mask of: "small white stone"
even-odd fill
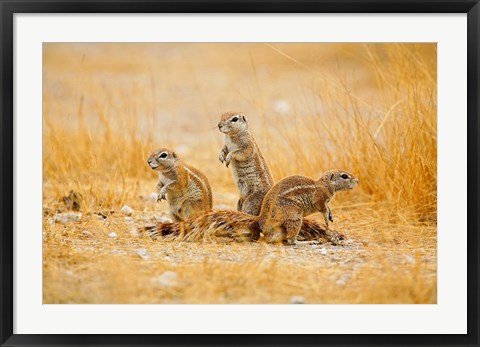
[[[116,238],[119,236],[114,232],[112,232],[108,234],[108,237],[112,238]]]
[[[65,224],[73,222],[80,222],[82,217],[82,213],[76,212],[65,212],[67,213],[62,213],[56,214],[54,218],[55,222],[62,223],[60,224]]]
[[[293,296],[290,298],[290,302],[293,304],[304,304],[305,302],[304,298],[301,296]]]
[[[176,285],[177,284],[178,276],[176,272],[170,271],[166,271],[161,275],[152,279],[152,282],[161,286],[166,287],[171,287]]]
[[[326,255],[327,254],[327,250],[325,248],[321,248],[317,250],[323,255]]]
[[[131,221],[132,223],[132,218],[130,217],[125,217],[124,219],[125,221],[130,223]]]
[[[101,221],[105,221],[106,219],[106,218],[99,214],[94,214],[94,217],[99,220]]]
[[[136,237],[138,237],[140,234],[138,230],[134,228],[130,230],[130,232],[131,236]]]
[[[148,260],[150,257],[147,250],[143,248],[141,248],[136,251],[136,253],[137,255],[144,260]]]
[[[128,216],[130,216],[133,212],[134,210],[130,207],[126,205],[125,205],[121,208],[121,212],[127,215]]]

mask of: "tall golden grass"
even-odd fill
[[[351,237],[369,244],[373,261],[384,270],[369,267],[354,275],[355,286],[342,289],[343,296],[337,298],[338,286],[316,287],[313,283],[324,275],[306,264],[296,276],[308,289],[309,297],[315,302],[436,302],[436,279],[430,275],[436,269],[436,184],[437,180],[436,147],[436,46],[432,44],[44,44],[44,113],[43,144],[44,206],[52,210],[64,208],[61,198],[73,189],[83,195],[82,212],[117,211],[125,203],[139,211],[154,212],[165,208],[149,204],[139,197],[155,191],[155,176],[148,168],[145,161],[152,149],[163,146],[178,149],[183,159],[205,172],[213,188],[215,203],[233,205],[236,188],[227,170],[216,159],[223,139],[216,126],[221,113],[231,110],[245,111],[252,129],[276,180],[292,174],[300,174],[314,178],[327,169],[342,168],[360,177],[360,187],[335,199],[334,208],[345,221],[340,226],[349,228]],[[272,278],[278,278],[281,271],[269,263],[257,271],[250,259],[243,264],[202,264],[198,266],[184,264],[179,271],[186,274],[220,272],[241,273],[242,266],[249,269],[247,273],[263,273],[248,280],[230,275],[222,279],[223,286],[237,292],[229,302],[279,302],[297,290],[283,289],[277,297],[270,293],[271,301],[264,298],[270,290],[248,293],[248,285],[263,286]],[[60,268],[66,266],[55,247],[62,238],[78,238],[78,232],[66,232],[45,224],[44,259],[51,259],[44,268],[44,301],[49,302],[67,302],[60,292],[64,291],[55,278]],[[85,293],[105,284],[87,281],[81,302],[158,302],[149,295],[135,301],[132,288],[108,298],[108,291],[97,294],[98,301]],[[396,260],[383,260],[393,247],[418,260],[405,267],[405,274],[398,277]],[[221,295],[190,293],[185,289],[174,295],[180,302],[222,302]],[[103,253],[97,256],[114,278],[120,270],[109,268],[113,260]],[[71,248],[66,254],[79,262],[88,262],[88,256],[78,254]],[[140,242],[129,237],[123,247],[137,247]],[[297,273],[294,262],[284,265],[292,275]],[[107,231],[105,226],[88,226],[98,229],[102,238]],[[115,226],[128,233],[127,228],[120,219]],[[157,263],[151,268],[166,269],[169,264]],[[212,283],[212,292],[223,290]],[[125,260],[124,267],[137,266]],[[420,259],[427,256],[431,259],[423,263]],[[325,271],[336,271],[330,264]],[[130,278],[143,275],[136,272]]]

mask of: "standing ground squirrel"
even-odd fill
[[[220,153],[219,160],[226,163],[227,168],[231,162],[235,181],[240,191],[240,197],[237,204],[237,210],[249,214],[257,216],[260,212],[264,196],[273,185],[273,179],[267,164],[260,151],[252,135],[248,129],[248,124],[246,116],[240,112],[226,112],[221,116],[221,120],[218,125],[220,131],[225,134],[225,144]],[[324,228],[316,222],[305,218],[302,225],[301,236],[307,239],[311,239],[325,232]]]
[[[234,211],[213,211],[195,218],[179,223],[164,223],[145,228],[149,237],[154,241],[159,237],[167,237],[190,241],[212,238],[229,238],[241,241],[254,241],[259,239],[262,232],[265,242],[283,242],[287,244],[294,244],[297,238],[302,241],[323,238],[336,244],[344,236],[329,230],[329,221],[333,221],[329,203],[337,191],[353,189],[358,183],[358,179],[346,171],[332,170],[324,173],[317,182],[304,176],[290,176],[275,184],[266,195],[263,201],[260,215],[256,216]],[[326,228],[322,228],[317,222],[302,218],[316,212],[321,212],[324,217]]]
[[[221,120],[218,125],[219,130],[225,134],[225,144],[220,153],[219,160],[226,163],[227,168],[231,163],[235,181],[241,194],[237,204],[237,210],[248,214],[255,215],[259,214],[264,196],[273,184],[272,175],[253,136],[248,129],[247,119],[243,113],[237,112],[226,112],[221,116]]]
[[[158,195],[157,201],[164,199],[168,200],[171,218],[176,222],[181,221],[198,216],[212,209],[212,192],[207,178],[197,169],[182,162],[176,153],[166,148],[161,148],[153,152],[149,157],[147,161],[150,167],[159,173],[159,180],[157,185]]]

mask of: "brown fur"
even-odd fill
[[[212,209],[212,192],[208,180],[205,175],[195,168],[182,162],[176,153],[166,148],[162,148],[153,152],[149,157],[147,161],[150,167],[159,173],[159,181],[157,185],[158,193],[158,202],[165,198],[169,204],[170,215],[175,222],[181,221],[198,216]]]
[[[333,219],[328,205],[336,191],[350,189],[356,186],[358,179],[344,171],[334,170],[326,172],[317,182],[303,176],[291,176],[279,182],[266,194],[259,217],[235,211],[213,211],[195,218],[179,223],[164,223],[143,229],[153,241],[159,238],[189,241],[196,241],[215,238],[223,238],[240,241],[257,241],[263,234],[263,239],[268,242],[283,242],[289,244],[294,244],[298,236],[298,241],[325,240],[335,243],[345,238],[343,235],[329,229],[328,221]],[[326,228],[314,221],[302,218],[317,211],[324,215]],[[342,179],[340,175],[348,175],[348,179]]]
[[[336,191],[343,190],[352,189],[358,184],[358,179],[352,175],[344,171],[336,170],[332,170],[324,173],[318,181],[302,176],[291,176],[282,180],[269,190],[264,199],[261,212],[258,219],[260,228],[267,242],[282,242],[294,244],[302,227],[304,217],[316,212],[320,212],[324,217],[326,228],[326,233],[335,241],[336,236],[331,233],[329,229],[329,221],[334,220],[328,205]]]
[[[155,241],[159,239],[166,241],[204,241],[213,240],[236,241],[240,242],[244,241],[249,242],[258,240],[261,232],[258,226],[258,217],[235,211],[225,210],[212,211],[197,217],[189,219],[185,221],[173,223],[162,223],[142,228],[140,232],[146,232],[149,238]],[[331,241],[331,236],[326,232],[325,227],[312,220],[304,219],[302,229],[298,237],[298,241],[309,241],[316,240]],[[342,240],[346,238],[337,232],[338,239]]]
[[[273,178],[266,162],[252,134],[249,132],[247,119],[243,113],[239,112],[227,112],[222,115],[218,126],[220,131],[225,134],[225,144],[220,153],[219,160],[226,163],[227,168],[231,163],[234,178],[239,190],[240,196],[237,205],[237,210],[248,214],[257,215],[260,213],[262,202],[266,192],[270,189],[273,184]]]
[[[195,241],[224,238],[231,240],[244,241],[252,241],[258,239],[258,235],[255,235],[256,225],[256,217],[241,212],[224,210],[212,211],[195,218],[192,218],[182,222],[174,223],[161,223],[154,226],[148,226],[143,229],[152,240],[160,238],[167,240],[190,241]]]

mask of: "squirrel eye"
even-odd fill
[[[237,122],[238,121],[238,117],[234,117],[234,119],[233,117],[231,121],[233,122]]]
[[[340,177],[344,179],[347,179],[348,177],[348,175],[344,174],[343,173]]]
[[[167,153],[163,152],[164,153],[160,153],[162,154],[158,157],[163,159],[167,157]]]

